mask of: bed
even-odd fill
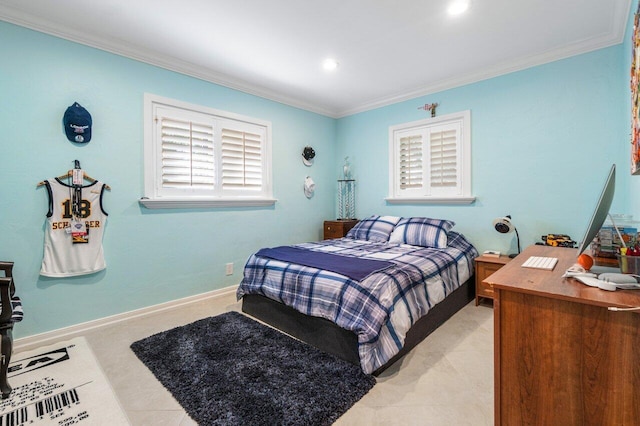
[[[243,279],[237,291],[244,312],[291,335],[360,366],[365,373],[378,375],[421,341],[447,319],[474,298],[473,260],[478,254],[473,245],[461,234],[452,230],[454,223],[446,220],[412,217],[372,216],[361,221],[343,238],[263,249],[250,256],[245,266]]]

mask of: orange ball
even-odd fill
[[[583,253],[578,258],[576,262],[586,270],[590,270],[594,263],[594,261],[592,257],[588,255]]]

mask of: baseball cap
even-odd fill
[[[306,146],[303,151],[302,155],[303,159],[303,163],[307,166],[311,166],[313,163],[312,161],[316,154],[315,153],[314,149],[310,146]]]
[[[63,120],[66,135],[69,141],[79,143],[88,143],[91,139],[92,118],[88,111],[78,103],[76,101],[73,105],[69,106],[65,112]]]

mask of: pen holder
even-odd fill
[[[631,274],[640,275],[640,256],[635,256],[617,255],[617,257],[621,273],[627,274]]]

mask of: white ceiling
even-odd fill
[[[632,0],[472,0],[470,9],[462,16],[450,17],[446,12],[448,0],[64,0],[0,0],[0,19],[291,105],[333,117],[340,117],[620,43],[622,43]],[[341,65],[330,74],[321,68],[326,57],[334,57]]]

